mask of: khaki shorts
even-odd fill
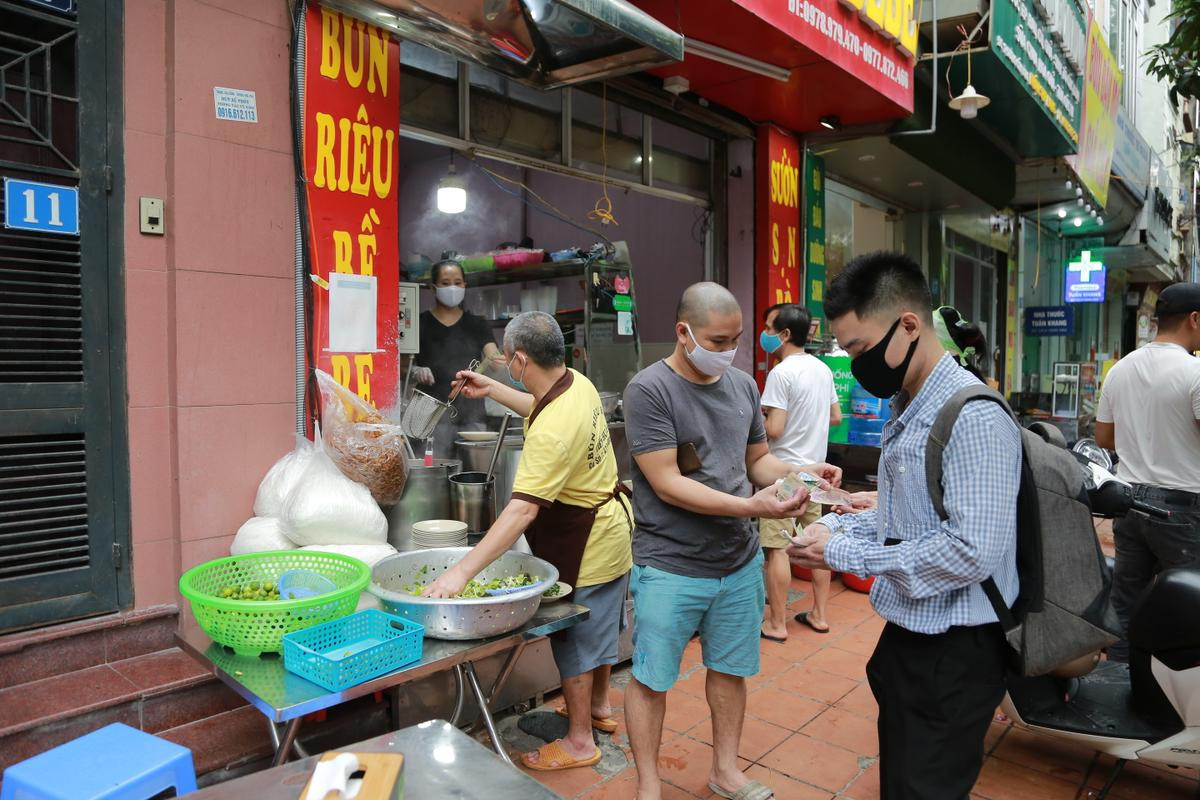
[[[768,549],[779,549],[788,547],[791,543],[792,527],[792,520],[760,519],[759,526],[761,547]],[[819,505],[812,504],[805,513],[796,519],[796,527],[801,531],[806,527],[819,519],[821,515],[821,510]]]

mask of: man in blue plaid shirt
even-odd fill
[[[958,389],[978,382],[941,346],[932,321],[932,301],[925,277],[914,261],[896,253],[875,253],[852,260],[828,287],[824,307],[830,328],[852,359],[852,372],[862,387],[877,397],[893,398],[891,419],[883,430],[877,508],[857,515],[823,517],[794,539],[790,552],[793,562],[812,568],[827,568],[876,578],[871,593],[872,606],[888,621],[866,669],[877,702],[883,800],[959,800],[967,798],[981,768],[985,733],[1004,692],[1005,644],[1001,628],[980,583],[991,576],[1009,605],[1019,593],[1016,566],[1016,500],[1020,479],[1021,449],[1018,427],[1000,406],[984,401],[964,406],[943,455],[943,487],[948,520],[939,519],[928,494],[923,456],[930,428],[940,409]]]

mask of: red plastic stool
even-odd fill
[[[790,568],[792,576],[798,579],[811,582],[812,578],[812,571],[808,568],[798,566],[794,564],[790,564]],[[837,578],[840,573],[835,572],[831,573],[831,578]]]
[[[846,588],[862,593],[869,593],[874,580],[874,576],[864,579],[852,574],[847,573],[842,575],[842,582]]]

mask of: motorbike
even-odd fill
[[[1117,759],[1097,797],[1105,798],[1129,761],[1155,762],[1171,766],[1200,767],[1200,566],[1169,569],[1159,574],[1141,599],[1129,622],[1130,663],[1099,661],[1091,672],[1080,677],[1010,677],[1001,711],[1020,726],[1064,740],[1078,742]],[[1134,512],[1167,519],[1171,512],[1136,499],[1132,486],[1113,475],[1111,458],[1093,440],[1079,440],[1072,449],[1085,474],[1085,486],[1094,516],[1112,518]]]

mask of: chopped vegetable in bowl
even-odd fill
[[[562,584],[557,582],[541,594],[542,596],[548,598],[558,597],[562,592]]]
[[[475,599],[485,597],[488,590],[503,589],[514,589],[532,585],[538,581],[527,573],[495,578],[485,582],[474,579],[470,580],[456,598],[467,599]],[[402,587],[402,591],[414,597],[420,597],[428,586],[423,583],[418,582]],[[427,566],[418,571],[418,579],[427,573]]]

